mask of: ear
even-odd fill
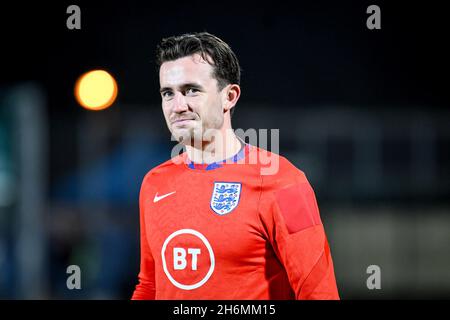
[[[230,110],[235,106],[240,96],[241,90],[240,91],[240,86],[236,84],[231,84],[226,86],[223,90],[223,99],[222,103],[223,107],[223,111],[224,113]]]

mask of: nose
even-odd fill
[[[173,108],[173,112],[180,113],[188,110],[188,104],[185,96],[180,92],[176,92],[173,101],[172,99],[173,103],[172,108]]]

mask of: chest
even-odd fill
[[[200,260],[202,256],[211,259],[219,260],[225,263],[229,261],[251,261],[253,255],[259,255],[258,250],[264,250],[265,241],[260,231],[260,222],[258,218],[258,205],[260,193],[259,185],[251,181],[240,180],[238,176],[226,179],[218,177],[192,176],[187,179],[171,179],[158,183],[147,196],[144,203],[147,239],[154,256],[157,260],[167,255],[169,259],[176,259],[177,256]]]

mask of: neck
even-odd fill
[[[186,151],[189,159],[195,163],[208,164],[221,161],[229,158],[237,154],[242,147],[243,143],[241,143],[241,140],[237,137],[232,129],[228,128],[229,129],[221,129],[220,132],[221,134],[208,141],[203,141],[197,145],[196,144],[186,145]]]

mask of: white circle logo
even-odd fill
[[[181,229],[171,234],[165,241],[162,247],[161,253],[164,272],[173,285],[181,289],[186,290],[192,290],[198,288],[208,281],[214,270],[215,264],[215,260],[213,251],[211,246],[206,237],[199,232],[195,230],[189,229]],[[183,234],[189,234],[195,236],[200,239],[205,246],[209,250],[210,265],[209,269],[206,275],[199,281],[193,284],[183,284],[175,280],[168,270],[165,255],[165,253],[167,246],[172,239]]]

